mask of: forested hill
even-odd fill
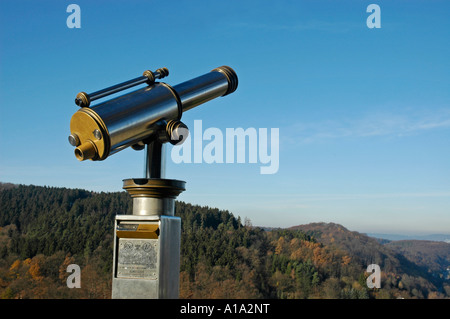
[[[450,244],[445,242],[418,240],[406,240],[392,241],[373,238],[361,233],[350,231],[341,225],[333,223],[313,223],[291,227],[292,230],[300,230],[314,237],[320,242],[329,247],[345,251],[364,264],[379,264],[385,276],[385,282],[392,286],[403,287],[407,284],[416,295],[421,296],[420,287],[430,287],[430,284],[449,294],[450,272]]]
[[[351,232],[337,224],[305,225],[296,229],[282,229],[267,231],[241,221],[228,211],[176,202],[176,215],[182,218],[180,298],[425,298],[447,298],[450,294],[449,282],[442,277],[435,277],[435,268],[427,266],[425,255],[420,262],[414,259],[405,245],[394,246],[394,242],[384,245],[359,233]],[[111,298],[111,280],[113,223],[115,214],[131,213],[132,200],[126,192],[100,193],[77,189],[17,185],[0,183],[0,298]],[[369,263],[379,263],[382,270],[382,289],[368,289],[366,283],[367,274],[366,269]],[[78,264],[81,268],[81,289],[69,289],[66,284],[68,264]],[[437,247],[434,251],[436,259],[439,254]]]

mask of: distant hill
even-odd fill
[[[395,241],[385,244],[385,246],[404,256],[410,261],[428,270],[428,272],[436,276],[450,279],[450,244],[445,242],[420,240],[401,240],[399,241]]]
[[[341,225],[332,223],[311,223],[311,224],[295,226],[288,229],[300,230],[314,237],[320,242],[328,246],[343,250],[358,258],[359,261],[367,265],[373,263],[380,265],[382,272],[384,271],[387,277],[386,281],[393,286],[397,285],[403,287],[405,281],[409,283],[416,281],[412,286],[417,286],[419,282],[430,284],[438,291],[443,291],[449,288],[450,278],[448,269],[450,268],[450,244],[444,242],[432,241],[409,240],[393,241],[382,241],[354,231],[350,231]]]
[[[393,251],[382,244],[376,239],[355,231],[350,231],[341,225],[333,223],[311,223],[311,224],[295,226],[288,228],[294,230],[300,230],[314,237],[320,242],[328,246],[343,250],[358,258],[360,262],[367,265],[372,264],[377,264],[389,272],[398,272],[402,267],[401,262],[398,258],[398,254]]]

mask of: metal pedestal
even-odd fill
[[[129,193],[133,199],[133,215],[117,215],[115,221],[112,293],[112,298],[131,299],[149,299],[178,298],[179,292],[181,219],[174,216],[175,198],[184,190],[185,182],[176,180],[153,178],[144,178],[142,179],[130,179],[124,180],[124,187]]]

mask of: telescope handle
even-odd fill
[[[112,86],[89,94],[82,92],[78,93],[75,99],[75,104],[81,107],[89,107],[91,102],[93,101],[127,89],[141,84],[146,83],[149,85],[153,85],[156,79],[161,79],[169,75],[169,71],[166,67],[160,68],[153,72],[149,70],[145,71],[142,76]]]

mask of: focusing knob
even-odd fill
[[[178,120],[171,120],[167,123],[166,128],[166,133],[168,138],[168,142],[169,142],[173,145],[181,145],[186,139],[189,134],[189,130],[187,126],[185,124]]]

